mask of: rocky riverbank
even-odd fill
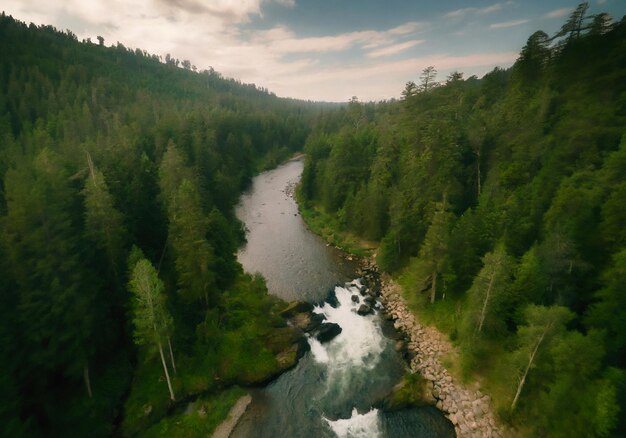
[[[397,285],[387,276],[380,276],[376,266],[369,260],[363,263],[361,275],[371,283],[380,281],[380,297],[386,316],[394,322],[394,327],[403,334],[406,344],[407,355],[411,372],[420,373],[426,381],[432,395],[436,401],[436,405],[454,425],[457,437],[503,437],[503,432],[496,422],[489,396],[485,395],[478,389],[470,389],[456,381],[442,363],[443,356],[454,351],[449,341],[433,327],[422,326],[407,307]]]

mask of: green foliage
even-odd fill
[[[467,292],[468,301],[465,313],[465,323],[464,333],[474,339],[485,334],[503,332],[506,315],[502,312],[507,293],[511,283],[513,266],[513,261],[502,244],[498,244],[493,252],[487,253],[483,259],[483,267],[474,278],[473,284]]]
[[[245,392],[240,387],[233,387],[214,396],[199,398],[191,404],[186,412],[171,416],[145,431],[143,436],[150,437],[168,437],[172,436],[189,438],[210,436],[214,430],[221,422],[227,418],[230,409]]]
[[[279,98],[258,87],[226,79],[212,69],[197,73],[138,49],[76,41],[76,35],[47,26],[26,25],[4,14],[0,15],[0,257],[0,345],[3,359],[0,386],[8,401],[1,411],[1,435],[22,436],[111,435],[114,423],[123,417],[129,434],[137,434],[163,416],[169,404],[161,360],[150,355],[160,340],[177,396],[213,390],[221,357],[220,338],[235,337],[219,320],[230,316],[222,299],[242,275],[235,254],[244,234],[232,207],[256,170],[273,164],[303,147],[310,122],[320,106]],[[154,294],[153,319],[144,305],[148,295],[132,296],[127,285],[138,264],[141,270],[132,288],[139,291],[138,277],[144,278]],[[241,354],[241,362],[253,363],[257,354],[265,364],[271,363],[259,338],[252,339],[259,347]],[[276,324],[274,315],[258,314],[253,327]],[[144,421],[143,405],[154,405],[154,414]],[[255,300],[247,300],[245,306],[257,309]],[[127,251],[131,246],[130,265],[126,270]],[[133,344],[133,331],[140,344]],[[267,308],[264,298],[258,306]]]
[[[590,326],[606,330],[607,335],[606,339],[607,351],[614,363],[623,367],[626,366],[626,295],[623,290],[626,279],[626,248],[621,251],[614,255],[612,263],[603,274],[604,287],[596,291],[597,302],[592,305],[588,314],[588,322]]]
[[[468,379],[478,377],[490,391],[501,415],[528,436],[567,436],[574,427],[582,436],[621,436],[626,430],[620,415],[626,394],[618,376],[625,367],[623,296],[626,209],[625,160],[626,22],[612,23],[606,14],[587,17],[588,4],[581,3],[554,37],[539,31],[530,36],[514,66],[507,70],[497,68],[480,79],[452,75],[444,84],[433,86],[434,67],[423,71],[419,89],[414,80],[406,84],[401,100],[366,106],[351,102],[349,108],[360,110],[357,124],[338,109],[332,123],[318,123],[307,144],[300,203],[308,210],[321,212],[334,231],[322,234],[327,238],[346,233],[378,241],[377,262],[382,269],[398,276],[408,302],[424,322],[436,325],[459,344],[461,353],[458,370]],[[520,373],[528,375],[518,396],[519,409],[509,409],[518,389]],[[375,147],[353,140],[367,133]],[[363,157],[355,158],[352,145],[360,145]]]
[[[428,399],[433,396],[429,394],[429,386],[424,378],[418,373],[406,373],[399,384],[395,386],[392,392],[384,401],[384,406],[386,410],[398,410],[407,408],[424,406],[428,405]]]

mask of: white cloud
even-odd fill
[[[497,3],[481,8],[477,8],[473,7],[463,8],[451,11],[443,15],[448,18],[455,18],[464,17],[471,14],[478,14],[480,15],[492,13],[502,10],[505,5],[512,5],[513,1],[509,1],[505,3]]]
[[[544,15],[543,18],[559,18],[567,15],[573,10],[570,8],[561,8],[549,12]]]
[[[282,78],[270,87],[280,95],[286,90],[295,90],[295,96],[306,99],[314,99],[346,101],[355,94],[363,101],[399,97],[403,84],[410,80],[416,80],[421,70],[430,65],[434,65],[439,72],[440,78],[455,70],[466,72],[466,77],[473,74],[482,75],[496,66],[507,66],[513,63],[518,56],[518,52],[498,52],[496,53],[484,53],[456,56],[443,54],[390,62],[377,62],[367,65],[355,65],[336,68],[318,68],[306,71],[296,77]]]
[[[424,67],[435,64],[441,76],[453,70],[464,70],[466,74],[483,74],[496,65],[511,65],[518,53],[485,53],[460,56],[440,55],[391,61],[388,57],[420,45],[419,33],[430,27],[426,22],[409,21],[384,30],[366,30],[302,38],[297,31],[286,26],[276,26],[262,31],[247,29],[244,23],[262,15],[267,4],[298,8],[296,2],[289,0],[137,0],[131,2],[124,0],[65,0],[61,2],[41,0],[19,0],[5,10],[21,20],[38,24],[50,24],[61,29],[69,28],[81,38],[104,36],[106,46],[119,41],[128,47],[139,48],[163,56],[168,53],[179,59],[188,59],[200,69],[212,67],[226,76],[265,87],[283,96],[316,100],[346,100],[355,94],[365,100],[397,97],[406,81],[417,78]],[[337,54],[348,49],[351,56],[340,59]]]
[[[331,36],[309,37],[303,38],[299,37],[291,30],[283,26],[276,27],[268,30],[257,32],[253,37],[250,43],[261,45],[273,53],[281,55],[299,53],[318,53],[339,52],[358,47],[368,50],[390,45],[396,43],[399,37],[415,33],[423,28],[427,27],[427,23],[409,22],[385,31],[379,31],[369,30],[345,33]]]
[[[270,0],[269,3],[275,3],[285,7],[289,7],[291,8],[295,7],[296,3],[295,0]]]
[[[353,32],[330,36],[299,38],[291,31],[284,27],[279,27],[258,33],[251,42],[265,46],[270,51],[279,54],[320,52],[334,52],[347,50],[359,43],[365,43],[375,41],[385,36],[384,34],[376,31],[367,31]]]
[[[516,20],[510,21],[491,24],[489,27],[491,29],[497,29],[508,28],[524,24],[529,22],[531,20],[527,19],[519,19],[521,20]]]
[[[401,43],[379,49],[371,51],[366,55],[371,58],[384,57],[394,55],[402,52],[408,49],[424,42],[424,40],[414,40]]]
[[[408,22],[396,27],[389,30],[388,33],[394,35],[404,35],[414,33],[425,29],[429,27],[429,23],[423,22]]]

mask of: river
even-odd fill
[[[236,214],[246,225],[247,244],[239,251],[238,258],[247,272],[259,272],[266,278],[269,292],[287,300],[304,300],[318,304],[314,311],[325,315],[327,320],[339,324],[343,330],[334,340],[322,345],[313,338],[309,339],[311,350],[303,357],[295,368],[285,373],[265,388],[252,390],[252,402],[231,436],[236,437],[304,437],[454,437],[454,430],[451,423],[435,408],[416,408],[387,413],[373,407],[400,380],[405,368],[401,358],[394,348],[393,328],[378,315],[358,316],[355,311],[357,306],[350,298],[355,291],[345,284],[353,281],[357,265],[345,258],[343,254],[309,231],[298,213],[297,205],[289,193],[299,179],[303,166],[302,160],[292,160],[275,169],[261,174],[254,179],[251,187],[241,198]],[[335,308],[323,301],[333,287],[340,305]]]

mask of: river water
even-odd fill
[[[340,252],[309,231],[299,215],[296,203],[289,195],[290,189],[297,183],[303,168],[302,160],[294,160],[256,177],[250,190],[242,195],[237,213],[247,228],[247,244],[239,251],[238,258],[247,272],[259,272],[266,278],[269,292],[287,300],[304,300],[318,304],[314,311],[325,315],[327,320],[339,324],[343,331],[331,341],[323,345],[310,337],[311,351],[306,354],[295,368],[285,373],[266,387],[252,391],[253,401],[233,432],[232,437],[306,437],[455,437],[452,425],[438,410],[429,407],[408,409],[395,412],[385,412],[374,407],[400,379],[404,371],[404,364],[394,348],[393,328],[377,314],[364,316],[356,315],[357,305],[351,299],[359,283],[354,279],[356,264],[347,260]],[[340,304],[335,308],[323,301],[332,288]]]

